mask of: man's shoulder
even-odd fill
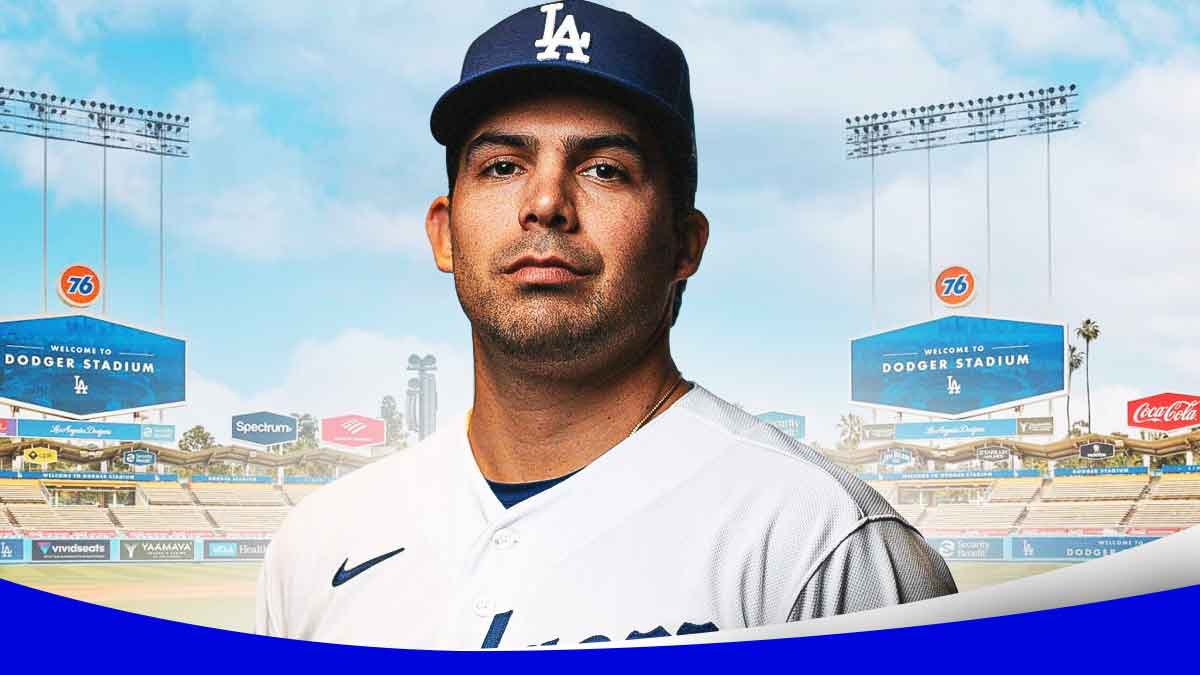
[[[692,418],[693,437],[721,446],[721,451],[714,460],[714,469],[731,478],[730,484],[773,495],[783,502],[799,505],[822,504],[827,508],[839,511],[844,518],[860,518],[896,515],[894,509],[870,486],[811,447],[697,385],[691,395],[680,400],[684,412]]]

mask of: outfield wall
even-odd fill
[[[269,539],[74,539],[2,538],[0,542],[0,563],[39,563],[110,562],[114,563],[131,562],[225,562],[263,560]]]
[[[1077,562],[1096,559],[1156,540],[1161,537],[1151,536],[1113,535],[1109,536],[1067,536],[1016,535],[1012,536],[947,537],[926,537],[927,541],[947,561],[1044,562]]]
[[[173,562],[228,562],[263,560],[269,539],[52,539],[0,538],[0,563],[41,563],[104,562],[118,563]],[[929,544],[947,561],[1002,562],[1077,562],[1099,558],[1156,540],[1160,537],[1123,535],[1101,536],[1013,536],[927,537]]]

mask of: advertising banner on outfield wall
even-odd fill
[[[945,560],[1004,560],[1004,537],[944,538],[926,537],[928,542]]]
[[[137,540],[127,540],[119,541],[120,557],[121,561],[193,561],[195,556],[195,545],[193,540],[187,539]]]
[[[32,561],[106,561],[110,559],[110,540],[86,540],[82,539],[58,540],[42,540],[34,539],[32,543]]]
[[[270,540],[204,540],[204,559],[209,560],[260,560],[264,558]]]
[[[185,402],[185,364],[186,342],[182,339],[82,314],[0,321],[0,402],[63,417],[85,419],[181,405]]]
[[[1048,435],[1053,433],[1053,418],[1008,418],[1006,419],[977,419],[947,422],[913,422],[864,425],[864,439],[869,441],[878,440],[917,440],[996,437],[1008,437],[1022,435]]]
[[[1065,395],[1066,387],[1066,325],[969,316],[949,316],[865,336],[851,341],[851,404],[955,419],[965,418]]]
[[[98,422],[71,422],[59,420],[18,419],[15,435],[24,438],[34,438],[109,441],[141,441],[153,443],[169,443],[175,440],[175,425],[120,423]]]
[[[1086,560],[1099,558],[1153,541],[1158,538],[1149,536],[1103,536],[1081,537],[1018,537],[1012,537],[1011,560]]]
[[[0,539],[0,562],[13,562],[22,561],[24,556],[24,549],[25,541],[22,539]]]

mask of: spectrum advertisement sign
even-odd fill
[[[86,315],[61,316],[19,319],[0,322],[0,402],[63,417],[86,419],[182,405],[185,401],[185,340]]]
[[[949,316],[851,340],[851,404],[954,419],[966,418],[1064,395],[1066,390],[1066,364],[1067,326],[1060,323],[1040,323],[974,316]]]
[[[234,440],[261,446],[268,446],[297,441],[298,435],[298,421],[295,417],[264,411],[237,415],[232,418],[232,436]]]

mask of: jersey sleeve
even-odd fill
[[[788,616],[788,622],[835,615],[918,601],[958,592],[955,583],[945,562],[910,525],[896,518],[865,519],[830,552],[808,579],[799,593]]]

